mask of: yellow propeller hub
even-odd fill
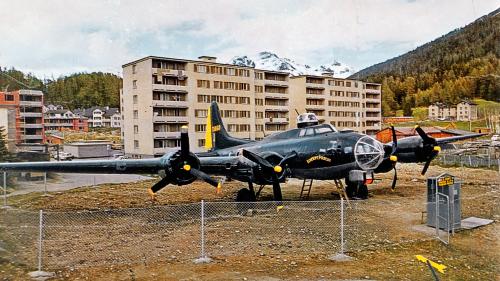
[[[391,160],[389,161],[396,162],[397,162],[398,159],[397,156],[393,155],[391,155],[389,159]]]
[[[437,152],[440,152],[441,151],[441,147],[439,146],[434,146],[433,150]]]
[[[183,167],[184,170],[186,171],[190,171],[191,170],[191,166],[187,164],[186,163]]]
[[[419,127],[419,125],[415,125],[414,127],[415,129]]]
[[[278,165],[277,164],[274,168],[274,171],[277,173],[281,173],[282,171],[282,167]]]

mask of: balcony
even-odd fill
[[[20,101],[20,106],[24,106],[41,107],[42,105],[42,101]]]
[[[153,91],[157,90],[160,91],[175,91],[185,93],[187,93],[187,88],[186,86],[174,85],[153,84],[152,83],[152,87]]]
[[[153,135],[154,138],[157,139],[180,139],[180,132],[154,132]]]
[[[371,107],[367,107],[365,108],[367,112],[379,112],[382,110],[378,107],[373,107],[375,108]]]
[[[305,107],[306,111],[307,109],[314,110],[319,110],[324,111],[325,109],[325,105],[312,105],[309,104],[305,105]]]
[[[287,105],[280,106],[276,105],[265,105],[265,111],[285,112],[287,112],[289,111],[289,106]]]
[[[265,123],[270,124],[288,124],[289,122],[289,118],[281,117],[277,118],[265,118]]]
[[[366,120],[373,121],[381,121],[381,118],[378,116],[366,116]]]
[[[188,123],[188,116],[153,116],[153,122],[156,123]]]
[[[56,123],[46,122],[43,124],[47,127],[73,127],[73,124],[71,123]],[[26,128],[28,128],[27,126]]]
[[[21,127],[29,129],[41,129],[45,126],[42,124],[38,124],[40,123],[35,124],[31,124],[27,123],[29,124],[21,124]]]
[[[20,112],[20,116],[23,117],[42,117],[43,114],[42,113],[32,112]]]
[[[188,102],[186,101],[175,101],[157,100],[153,100],[152,103],[153,106],[156,107],[178,108],[188,108]]]
[[[326,88],[322,85],[324,84],[309,83],[305,83],[306,88],[315,89],[319,89],[323,90]]]
[[[43,139],[43,135],[24,135],[20,138],[27,140],[41,140]]]
[[[171,76],[180,77],[188,77],[184,74],[186,73],[185,70],[166,69],[162,68],[152,68],[152,74],[155,75]]]
[[[176,151],[180,148],[176,147],[166,147],[162,148],[155,148],[153,149],[153,153],[156,155],[162,155],[172,151]]]
[[[265,86],[271,86],[276,87],[289,88],[288,83],[287,81],[271,80],[264,80],[265,82],[264,81]]]

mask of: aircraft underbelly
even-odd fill
[[[297,168],[292,169],[292,173],[293,177],[298,178],[302,178],[324,180],[328,180],[344,178],[348,175],[350,170],[356,169],[358,168],[355,162],[348,163],[334,166],[325,167],[313,169],[295,169]]]

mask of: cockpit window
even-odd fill
[[[314,129],[312,128],[307,128],[305,134],[306,136],[310,136],[314,135]]]
[[[326,133],[333,132],[333,129],[331,127],[327,126],[323,127],[320,127],[315,129],[317,135],[318,134],[322,134]]]

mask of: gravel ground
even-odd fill
[[[419,175],[422,165],[398,165],[398,187],[393,193],[390,189],[392,173],[384,174],[370,189],[371,198],[365,202],[350,202],[357,210],[347,223],[348,254],[356,259],[348,262],[332,262],[327,258],[338,251],[338,209],[332,208],[328,211],[321,203],[305,203],[298,212],[294,203],[284,203],[285,208],[279,212],[264,208],[242,215],[237,213],[236,208],[221,209],[221,203],[213,203],[207,218],[207,252],[214,261],[208,264],[193,264],[192,259],[199,256],[199,236],[198,205],[175,205],[201,201],[231,201],[242,184],[235,182],[225,183],[222,194],[216,194],[212,187],[199,182],[183,187],[168,187],[159,194],[156,201],[151,201],[145,190],[156,181],[152,180],[121,184],[105,184],[95,188],[86,187],[64,192],[53,192],[51,197],[44,197],[37,193],[9,197],[10,206],[35,211],[41,208],[57,213],[53,219],[60,228],[47,232],[47,264],[56,274],[55,280],[292,280],[335,280],[358,279],[395,280],[432,280],[426,265],[416,261],[415,255],[420,254],[449,267],[440,280],[498,280],[500,276],[499,225],[500,176],[497,171],[462,168],[446,168],[446,171],[462,179],[463,217],[476,216],[496,220],[492,225],[469,231],[458,232],[447,246],[414,229],[421,224],[421,213],[425,208],[426,178]],[[29,264],[0,258],[0,274],[6,280],[25,280],[27,271],[33,270]],[[319,182],[314,185],[310,200],[338,199],[330,182]],[[301,181],[290,181],[283,188],[285,200],[298,200]],[[19,233],[27,236],[25,241],[36,238],[36,231],[21,230],[7,232],[11,236],[22,238]],[[427,176],[437,175],[445,169],[431,165]],[[269,187],[263,192],[262,199],[268,199],[272,195]],[[213,217],[209,214],[225,214],[226,216]],[[75,211],[94,210],[93,213]],[[20,220],[23,216],[15,216],[14,220]],[[121,209],[151,207],[147,209]],[[0,229],[0,235],[7,235]]]

